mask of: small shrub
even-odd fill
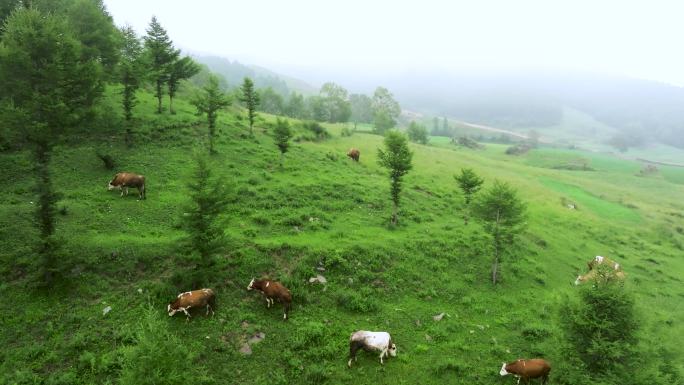
[[[175,334],[168,330],[168,326],[160,318],[161,316],[151,307],[143,310],[144,315],[136,333],[135,345],[122,347],[123,361],[119,383],[123,385],[168,384],[198,384],[207,383],[210,378],[207,370],[198,359],[199,351],[196,344],[181,339]]]
[[[110,170],[114,170],[116,166],[116,163],[114,159],[111,155],[103,153],[99,151],[95,155],[102,161],[105,168],[105,169]]]
[[[521,144],[514,145],[508,148],[507,149],[505,153],[508,155],[520,155],[524,154],[528,152],[532,149],[531,145],[527,143],[519,143]]]
[[[326,153],[326,158],[334,162],[338,161],[339,157],[338,154],[329,151],[329,152]]]
[[[339,306],[349,311],[359,313],[366,313],[378,311],[379,306],[373,296],[367,292],[371,290],[363,290],[362,288],[361,292],[342,292],[338,294],[336,299]]]
[[[330,136],[327,130],[319,123],[315,121],[311,121],[307,122],[304,122],[303,125],[304,128],[314,134],[313,139],[318,141],[326,139]]]
[[[345,126],[345,127],[342,128],[341,132],[341,136],[343,137],[347,137],[352,136],[354,132],[349,128]]]

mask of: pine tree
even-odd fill
[[[494,181],[494,185],[479,198],[475,203],[473,210],[476,217],[483,221],[485,229],[492,237],[494,252],[494,258],[491,271],[493,284],[496,285],[498,278],[498,269],[501,256],[505,246],[511,244],[514,240],[515,236],[521,232],[524,226],[526,206],[517,196],[517,191],[505,182]]]
[[[157,113],[162,113],[162,101],[164,89],[164,85],[169,81],[170,65],[178,59],[180,51],[174,48],[172,42],[168,36],[167,31],[162,27],[154,15],[147,30],[147,34],[144,38],[144,43],[150,67],[150,71],[149,75],[155,85],[155,96],[158,101]]]
[[[190,192],[190,203],[185,211],[186,213],[183,220],[188,237],[188,243],[192,251],[194,264],[197,268],[193,270],[193,283],[197,285],[206,280],[207,276],[211,275],[210,269],[214,262],[214,255],[223,245],[225,240],[223,227],[219,221],[219,217],[228,205],[227,188],[220,182],[224,179],[217,179],[212,176],[213,172],[206,157],[198,154],[196,160],[196,167],[191,181],[188,185]]]
[[[289,123],[287,120],[282,120],[278,118],[276,124],[274,131],[274,139],[275,143],[279,150],[281,154],[280,161],[280,166],[282,170],[284,163],[284,154],[288,151],[289,147],[289,141],[292,136]]]
[[[623,383],[637,370],[647,369],[649,363],[638,359],[637,348],[637,338],[638,324],[634,308],[634,298],[620,282],[614,279],[614,271],[606,265],[599,265],[595,267],[599,272],[596,279],[579,290],[579,302],[569,302],[560,310],[566,337],[573,349],[593,377],[599,377],[613,373],[621,377],[607,383]]]
[[[36,226],[39,230],[40,240],[37,249],[39,260],[37,264],[37,278],[43,285],[51,285],[59,269],[54,236],[56,225],[55,213],[58,196],[52,185],[49,167],[52,148],[64,130],[76,126],[87,116],[91,107],[103,92],[101,65],[94,60],[86,59],[81,53],[81,44],[72,34],[71,29],[62,18],[42,13],[33,9],[18,9],[5,22],[0,54],[0,105],[11,105],[11,114],[16,116],[17,130],[24,130],[32,149],[37,180],[36,189],[38,200],[36,215]]]
[[[186,56],[177,60],[176,60],[169,65],[168,80],[169,106],[169,111],[171,114],[175,114],[173,107],[173,99],[178,89],[181,80],[187,79],[195,75],[200,71],[200,68],[190,57]]]
[[[396,131],[388,131],[384,140],[385,150],[378,149],[378,163],[389,170],[391,185],[390,191],[393,204],[393,208],[391,220],[392,225],[398,224],[398,210],[400,202],[400,195],[403,176],[412,168],[411,160],[413,155],[408,146],[408,141],[404,135]]]
[[[207,85],[203,89],[203,94],[195,98],[192,102],[197,108],[198,113],[207,115],[209,143],[209,152],[214,153],[215,128],[219,110],[227,106],[231,103],[229,98],[222,92],[219,86],[219,81],[217,77],[213,75],[210,75]]]
[[[251,79],[245,76],[243,83],[241,87],[242,94],[240,99],[244,104],[247,109],[248,113],[249,125],[250,131],[250,135],[253,136],[253,128],[254,122],[256,115],[256,111],[258,107],[260,102],[258,93],[254,90],[254,85]]]
[[[469,209],[470,203],[474,194],[478,192],[482,185],[484,180],[477,175],[473,170],[468,168],[463,168],[460,175],[454,175],[454,179],[456,180],[464,195],[466,207],[464,211],[464,222],[467,226],[468,222],[468,216],[467,212]]]
[[[126,125],[126,142],[130,145],[132,138],[132,127],[133,109],[137,104],[136,92],[141,85],[143,73],[142,60],[142,47],[139,39],[135,32],[131,26],[126,26],[121,30],[122,38],[122,47],[120,55],[119,76],[123,88],[122,93],[122,103]]]

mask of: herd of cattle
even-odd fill
[[[360,330],[354,332],[350,337],[348,366],[351,367],[352,361],[356,361],[356,354],[359,349],[369,352],[379,352],[380,363],[383,364],[383,358],[396,357],[397,347],[388,332],[377,332]],[[212,289],[205,288],[198,290],[180,293],[167,307],[168,316],[172,316],[179,312],[185,313],[187,322],[190,318],[190,309],[201,309],[206,308],[206,314],[213,313],[216,307],[216,294]],[[501,376],[511,374],[518,378],[518,385],[522,379],[526,384],[531,379],[540,379],[542,384],[546,384],[551,368],[550,363],[543,359],[519,359],[515,361],[503,364],[500,371]],[[261,291],[266,300],[267,308],[271,307],[276,300],[283,304],[283,320],[288,319],[292,301],[292,296],[290,292],[281,282],[265,279],[252,279],[246,289]],[[624,280],[625,275],[620,264],[606,257],[598,256],[588,262],[589,272],[576,278],[575,285],[597,279],[602,273],[605,277],[606,272],[598,272],[597,265],[607,266],[611,279]],[[128,188],[137,188],[139,193],[139,199],[145,199],[145,176],[123,172],[115,175],[108,185],[109,190],[117,189],[121,190],[121,196],[128,195]],[[358,163],[360,154],[358,149],[353,148],[348,151],[347,156]]]

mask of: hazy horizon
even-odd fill
[[[679,47],[679,37],[684,35],[684,26],[678,19],[684,8],[675,1],[633,2],[606,1],[602,2],[580,1],[567,2],[528,0],[519,2],[495,1],[456,3],[428,0],[408,5],[382,1],[368,3],[357,0],[343,2],[303,0],[285,2],[261,1],[226,3],[200,0],[192,3],[193,12],[180,2],[116,0],[104,0],[117,25],[131,24],[142,36],[153,14],[157,17],[177,46],[190,53],[210,54],[264,67],[313,82],[358,76],[371,77],[412,72],[457,72],[470,69],[489,70],[533,69],[598,72],[651,80],[682,86],[684,82],[684,53]]]

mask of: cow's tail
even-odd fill
[[[214,313],[217,309],[217,305],[216,296],[212,291],[212,294],[208,301],[208,303]]]

